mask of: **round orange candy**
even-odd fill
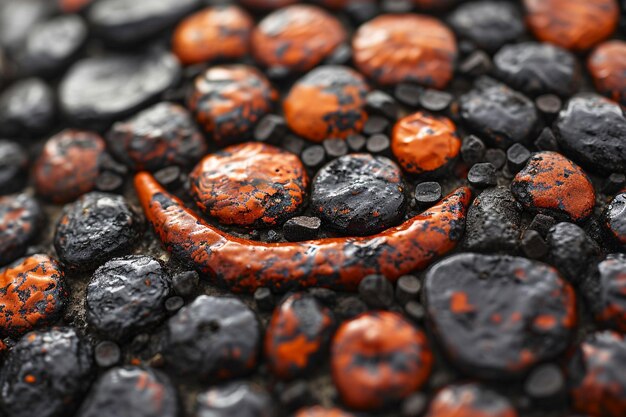
[[[275,147],[255,142],[251,142],[228,147],[216,153],[206,156],[190,174],[191,193],[199,208],[206,214],[215,218],[222,223],[243,226],[273,226],[281,223],[297,212],[302,206],[308,184],[308,177],[300,159],[295,155]]]
[[[450,29],[436,18],[415,14],[401,14],[399,15],[382,15],[362,25],[357,31],[353,39],[353,55],[355,64],[361,72],[379,84],[388,85],[403,82],[414,82],[427,86],[441,89],[446,86],[453,76],[454,65],[457,54],[457,47],[454,35]]]
[[[267,67],[285,68],[292,72],[304,72],[317,65],[336,49],[342,42],[346,41],[347,35],[339,20],[319,7],[310,5],[294,5],[283,8],[272,13],[259,22],[252,35],[252,51],[257,61]]]
[[[613,40],[604,43],[598,46],[589,57],[588,67],[598,91],[610,97],[624,106],[626,106],[626,42],[621,40]]]
[[[607,38],[615,31],[619,18],[619,8],[616,0],[524,0],[525,7],[527,12],[527,24],[538,39],[572,50],[585,50]]]
[[[244,10],[236,6],[224,6],[207,8],[190,16],[180,23],[176,29],[172,42],[173,52],[183,64],[193,64],[220,59],[238,59],[246,55],[249,51],[250,38],[253,27],[253,20]]]
[[[461,146],[461,141],[457,135],[455,125],[450,119],[421,112],[417,112],[399,120],[393,128],[391,146],[393,154],[405,171],[414,174],[430,173],[438,170],[445,166],[451,161],[458,156]]]

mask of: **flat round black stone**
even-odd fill
[[[391,282],[381,275],[367,275],[359,284],[358,289],[360,298],[369,306],[372,308],[383,308],[388,307],[393,303],[394,297],[394,290]]]
[[[437,182],[422,182],[417,185],[415,189],[415,200],[418,206],[425,207],[432,205],[441,199],[442,195],[442,190],[441,185]]]
[[[469,183],[473,186],[479,188],[486,188],[497,184],[496,169],[492,163],[488,162],[484,163],[478,163],[473,165],[469,170],[467,178]]]

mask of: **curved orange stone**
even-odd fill
[[[585,50],[607,38],[615,31],[619,18],[619,8],[616,0],[523,0],[527,13],[527,24],[538,39],[572,50]]]
[[[599,92],[626,106],[626,42],[621,40],[612,40],[601,44],[593,51],[588,60],[588,68],[596,87]]]
[[[369,78],[382,85],[388,85],[409,81],[440,89],[445,87],[452,78],[457,52],[457,47],[454,35],[446,25],[437,19],[429,16],[414,14],[382,15],[362,25],[353,37],[353,56],[356,67]]]
[[[162,187],[150,173],[142,172],[135,176],[135,187],[146,217],[165,246],[174,256],[236,292],[252,292],[259,287],[266,286],[282,292],[295,288],[320,286],[337,289],[355,290],[362,279],[369,274],[382,274],[393,281],[403,275],[426,267],[435,259],[453,249],[457,244],[463,233],[467,208],[472,194],[467,187],[458,188],[429,210],[379,234],[367,237],[333,238],[308,241],[283,243],[265,243],[234,237],[208,224]]]

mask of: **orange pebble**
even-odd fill
[[[589,57],[588,64],[589,71],[593,78],[597,90],[618,102],[623,106],[626,106],[626,42],[621,40],[613,40],[604,43],[598,46]]]

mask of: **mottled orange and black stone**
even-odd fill
[[[433,173],[449,165],[459,154],[461,146],[461,141],[457,134],[455,125],[450,119],[421,112],[417,112],[399,120],[393,128],[391,146],[394,155],[404,170],[413,174]]]
[[[45,199],[57,204],[67,203],[92,190],[99,175],[100,162],[105,149],[105,142],[97,133],[86,131],[67,129],[50,138],[46,143],[34,167],[34,180],[37,193]]]
[[[448,27],[437,19],[429,16],[412,14],[382,15],[362,25],[355,34],[352,44],[355,65],[365,75],[380,85],[390,85],[402,82],[415,82],[426,86],[440,89],[445,87],[452,78],[457,54],[457,47],[454,35]]]
[[[517,417],[517,413],[515,409],[506,398],[491,390],[477,383],[468,383],[447,386],[437,392],[430,404],[429,409],[424,417]]]
[[[57,262],[45,255],[35,255],[19,260],[0,270],[0,334],[16,336],[24,333],[37,326],[51,323],[58,319],[64,307],[68,295],[64,288],[64,274]]]
[[[626,106],[626,42],[622,40],[612,40],[601,44],[593,51],[588,60],[588,68],[597,90],[601,93],[611,98],[623,106]]]
[[[571,393],[572,397],[572,404],[575,411],[591,416],[614,417],[622,417],[626,415],[626,367],[626,336],[613,332],[605,331],[589,335],[581,344],[577,352],[571,360],[569,372],[572,385]]]
[[[313,70],[296,82],[283,102],[283,107],[286,120],[291,130],[303,137],[316,142],[320,142],[328,138],[346,138],[352,134],[360,132],[367,119],[367,114],[365,110],[365,98],[369,90],[367,84],[361,75],[352,69],[341,66],[323,66]]]
[[[597,323],[604,328],[626,333],[626,255],[617,253],[615,254],[610,254],[598,264],[596,269],[593,274],[584,281],[581,287],[587,303]]]
[[[13,195],[0,197],[0,266],[3,266],[13,261],[25,253],[28,246],[39,233],[43,220],[43,212],[39,203],[33,198],[25,194]]]
[[[335,322],[332,312],[327,308],[321,305],[313,296],[302,293],[296,293],[287,297],[275,310],[266,330],[265,341],[265,354],[270,371],[280,379],[290,379],[303,374],[317,366],[328,349]]]
[[[311,5],[292,5],[273,12],[259,22],[252,35],[252,51],[256,60],[264,66],[287,69],[291,72],[304,72],[317,65],[335,50],[341,43],[346,41],[347,35],[339,20],[319,7]]]
[[[309,180],[303,164],[297,156],[281,149],[261,143],[250,142],[228,147],[216,153],[206,156],[190,174],[190,191],[198,206],[206,215],[216,218],[222,223],[243,226],[268,226],[279,225],[300,210],[304,201]]]
[[[595,193],[593,185],[583,170],[577,165],[564,156],[556,152],[547,151],[538,153],[532,156],[525,168],[516,175],[511,184],[511,190],[516,199],[527,209],[543,212],[577,222],[583,221],[592,214],[595,204]]]
[[[207,8],[188,17],[179,24],[174,33],[172,41],[172,50],[181,62],[186,65],[218,60],[237,60],[248,54],[250,45],[250,39],[254,23],[251,17],[242,9],[236,6],[220,6]]]
[[[352,413],[347,412],[337,408],[327,408],[320,406],[313,406],[311,407],[303,408],[299,410],[295,413],[294,417],[355,417]]]
[[[395,404],[424,385],[431,372],[433,357],[424,332],[416,328],[399,314],[393,312],[381,311],[364,313],[354,319],[343,323],[339,328],[333,340],[331,351],[331,369],[334,382],[344,403],[352,408],[363,410],[377,409],[390,404]]]
[[[270,111],[277,94],[267,79],[258,69],[243,65],[229,65],[210,68],[196,78],[187,101],[188,108],[194,113],[197,121],[219,146],[249,139],[253,129],[258,120]]]
[[[281,293],[296,288],[319,286],[344,290],[355,290],[362,279],[369,274],[382,274],[394,281],[401,276],[426,267],[435,259],[455,248],[465,228],[465,218],[471,195],[467,187],[458,188],[429,210],[379,234],[365,237],[332,238],[300,242],[278,243],[259,242],[232,236],[208,224],[176,198],[159,185],[152,175],[146,172],[135,175],[135,187],[146,217],[165,246],[175,257],[235,292],[251,292],[260,287],[269,287]]]
[[[590,48],[610,36],[616,29],[619,17],[619,7],[616,0],[523,0],[527,13],[526,21],[532,32],[539,40],[552,43],[567,49],[576,50],[585,50]]]

